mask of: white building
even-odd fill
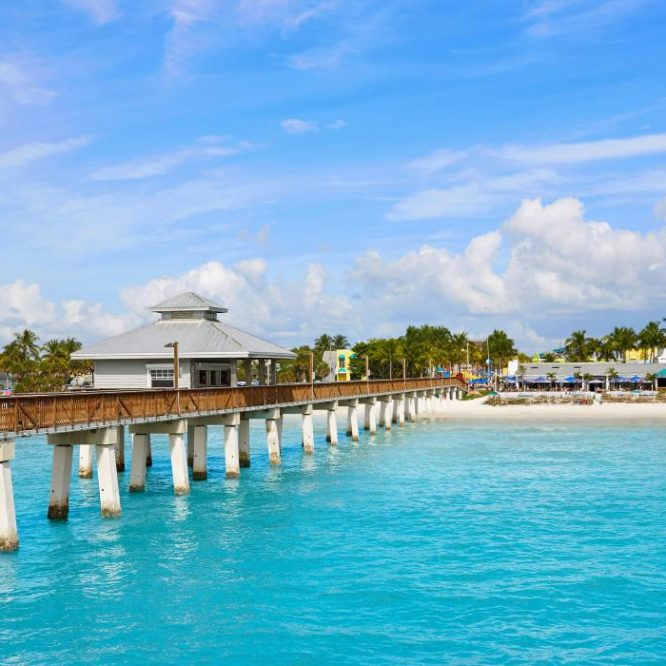
[[[237,382],[237,365],[243,362],[247,378],[249,372],[260,384],[276,383],[277,361],[295,359],[296,355],[289,350],[242,331],[218,320],[218,316],[227,310],[189,291],[168,299],[150,309],[161,317],[152,323],[86,347],[71,356],[78,360],[90,360],[94,362],[94,387],[100,389],[126,389],[169,388],[174,386],[174,355],[172,343],[178,342],[179,369],[179,388],[194,388],[236,386]]]

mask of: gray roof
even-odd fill
[[[524,377],[528,379],[532,377],[545,376],[551,372],[555,374],[558,380],[575,375],[578,371],[582,375],[588,374],[598,377],[604,377],[610,369],[614,369],[622,377],[637,375],[643,377],[651,373],[655,374],[661,370],[666,369],[666,364],[648,363],[588,362],[573,363],[567,362],[565,363],[527,363],[521,364],[524,370]]]
[[[204,319],[189,319],[187,320],[160,320],[120,335],[115,336],[86,347],[71,356],[75,359],[89,359],[93,360],[114,359],[151,359],[172,358],[173,351],[163,345],[175,341],[179,343],[179,358],[198,358],[203,359],[234,358],[295,359],[296,355],[287,349],[242,331],[225,323]]]
[[[228,312],[227,308],[218,305],[213,302],[198,295],[193,292],[186,292],[174,296],[167,299],[150,308],[154,312],[160,313],[164,312],[183,311],[204,311],[220,313]]]

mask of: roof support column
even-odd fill
[[[265,359],[258,359],[258,377],[259,385],[266,385],[267,381],[267,371],[266,373],[267,368]]]
[[[10,465],[15,456],[15,444],[13,440],[5,440],[0,443],[0,551],[14,551],[18,549],[19,545],[13,493],[13,489]]]
[[[271,385],[277,384],[277,362],[275,359],[271,359],[269,363],[270,364],[269,379]]]
[[[244,366],[245,382],[246,386],[251,386],[253,377],[252,366],[252,360],[248,358],[243,361]]]

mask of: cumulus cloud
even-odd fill
[[[281,120],[281,127],[289,134],[303,134],[318,131],[319,127],[318,123],[314,121],[310,121],[296,118]]]
[[[192,290],[229,308],[226,320],[247,330],[291,345],[307,341],[323,331],[342,331],[356,340],[373,335],[400,333],[408,323],[440,322],[454,329],[485,332],[495,326],[505,327],[516,336],[519,343],[533,348],[545,342],[534,322],[555,317],[578,317],[584,328],[592,311],[613,311],[615,321],[619,312],[649,312],[663,307],[666,281],[666,229],[646,233],[613,227],[606,222],[587,219],[581,201],[568,197],[547,204],[538,199],[526,199],[508,219],[494,230],[475,236],[460,250],[454,251],[442,246],[426,246],[389,258],[373,250],[356,257],[352,264],[332,271],[318,262],[276,277],[264,258],[256,257],[228,265],[214,260],[181,274],[166,276],[123,289],[120,297],[127,310],[121,315],[110,314],[98,304],[75,300],[53,303],[41,296],[39,286],[18,282],[0,287],[0,338],[25,325],[43,331],[72,335],[85,339],[110,335],[152,318],[148,307],[176,293]]]
[[[608,223],[585,220],[583,204],[578,199],[564,198],[547,205],[538,199],[524,201],[512,217],[497,230],[474,238],[462,253],[455,255],[444,249],[426,247],[388,262],[375,255],[366,258],[354,271],[354,278],[367,286],[380,285],[384,279],[389,286],[383,298],[396,300],[399,307],[408,307],[419,294],[426,294],[430,303],[453,304],[473,314],[525,314],[584,312],[590,310],[642,310],[663,299],[666,274],[666,232],[645,233],[613,228]]]

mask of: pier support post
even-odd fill
[[[250,459],[250,419],[241,415],[241,418],[239,426],[239,464],[241,468],[249,468],[251,464]]]
[[[377,410],[381,403],[377,403],[374,399],[366,402],[365,409],[364,428],[369,431],[369,435],[375,435],[377,431]]]
[[[100,508],[103,517],[110,517],[120,515],[121,509],[115,453],[115,442],[97,444],[96,448],[97,460],[97,471],[100,499]],[[115,439],[115,433],[109,433],[109,439]]]
[[[337,411],[337,403],[335,403],[327,409],[327,440],[333,447],[338,445]]]
[[[385,404],[385,430],[390,431],[392,427],[394,412],[394,399],[390,395],[388,400]]]
[[[351,437],[352,441],[359,441],[358,414],[358,400],[354,400],[348,405],[347,428],[346,434]]]
[[[194,430],[195,426],[188,424],[187,433],[187,457],[188,467],[193,467],[194,459]]]
[[[462,400],[463,398],[463,390],[459,388],[457,390],[457,398],[458,400]]]
[[[183,433],[174,433],[169,435],[169,442],[174,492],[177,495],[189,494],[190,490],[187,461],[187,453]]]
[[[400,427],[404,426],[405,422],[405,417],[406,399],[404,394],[401,394],[397,401],[397,422]]]
[[[386,399],[380,398],[377,403],[377,410],[378,412],[377,417],[378,425],[381,427],[385,427],[386,423],[386,407],[387,403]]]
[[[235,413],[224,417],[224,445],[225,457],[226,479],[232,479],[239,478],[240,474],[239,455],[239,435],[240,413]]]
[[[92,478],[93,474],[93,458],[94,460],[93,445],[81,444],[79,447],[79,459],[78,476],[81,478]]]
[[[146,467],[148,468],[152,467],[152,452],[151,439],[150,434],[146,434]]]
[[[0,443],[0,551],[14,551],[18,549],[19,545],[13,493],[13,489],[10,465],[15,456],[15,444],[13,440],[5,440]]]
[[[53,447],[53,458],[51,480],[51,485],[48,510],[48,518],[51,520],[66,520],[68,516],[69,504],[69,496],[71,477],[73,446],[69,445],[57,445]]]
[[[147,458],[148,438],[149,436],[145,434],[132,434],[132,451],[129,492],[139,492],[145,490],[146,462]]]
[[[278,413],[266,419],[267,446],[269,459],[271,465],[281,465],[281,455],[279,433],[278,425],[279,413]]]
[[[192,426],[192,434],[193,466],[192,477],[194,481],[207,480],[207,437],[208,431],[207,426],[203,425]],[[189,425],[188,427],[188,438],[189,436]]]
[[[302,415],[302,427],[303,449],[305,454],[313,454],[315,450],[313,420],[313,408],[312,404],[306,405]]]
[[[116,462],[116,467],[118,472],[125,472],[125,449],[124,426],[117,426],[117,430],[115,450]]]

